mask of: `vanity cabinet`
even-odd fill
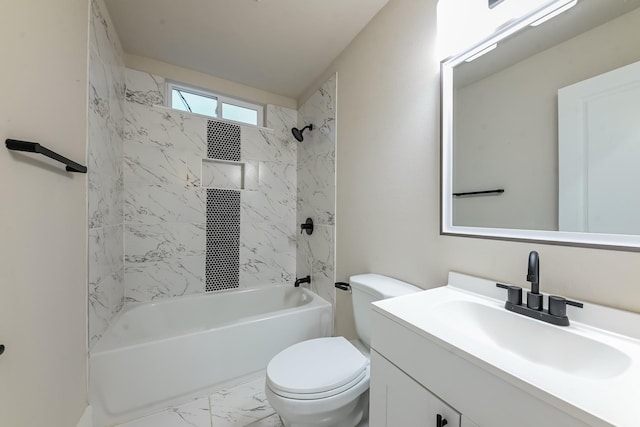
[[[371,357],[370,414],[370,427],[395,427],[399,426],[424,427],[460,427],[460,414],[379,354],[372,350]]]

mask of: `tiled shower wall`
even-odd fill
[[[128,302],[150,301],[162,298],[205,292],[205,265],[207,242],[207,189],[201,186],[202,159],[207,159],[207,127],[210,120],[206,117],[157,107],[164,103],[164,78],[132,70],[126,70],[126,84],[124,162],[125,199],[124,206],[125,228],[125,297]],[[297,121],[297,111],[269,105],[266,109],[266,129],[240,125],[241,143],[240,161],[257,169],[257,184],[240,191],[239,283],[241,287],[252,287],[293,281],[296,267],[296,145],[289,131]]]
[[[335,299],[334,287],[335,279],[335,163],[336,141],[336,91],[337,77],[335,74],[298,109],[298,128],[311,124],[315,127],[312,131],[304,131],[304,141],[298,145],[297,172],[297,222],[301,225],[308,217],[313,219],[315,228],[312,235],[303,234],[298,236],[297,253],[297,274],[299,278],[311,274],[314,291],[327,300],[333,303]]]
[[[105,331],[113,317],[123,305],[124,297],[123,232],[123,201],[124,197],[122,163],[123,157],[124,93],[124,63],[122,57],[123,52],[105,6],[101,0],[92,0],[91,5],[89,83],[88,140],[88,236],[89,304],[88,308],[89,322],[89,349],[93,346]]]

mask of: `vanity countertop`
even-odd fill
[[[640,420],[640,315],[592,304],[585,303],[583,309],[568,307],[567,312],[572,324],[567,327],[555,326],[504,310],[506,292],[496,288],[496,282],[450,272],[448,286],[373,303],[374,311],[406,327],[414,332],[535,397],[590,425],[601,426],[639,427]]]

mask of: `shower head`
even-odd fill
[[[303,133],[306,129],[313,130],[314,128],[313,124],[309,124],[301,129],[295,128],[292,129],[292,133],[294,137],[297,141],[302,142],[303,140]]]

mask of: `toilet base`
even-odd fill
[[[274,396],[272,391],[267,388],[266,392],[269,401],[280,417],[283,423],[284,427],[353,427],[367,425],[369,404],[369,394],[368,389],[364,392],[356,399],[343,406],[327,412],[321,412],[293,413],[287,410],[286,399],[279,396]],[[285,403],[282,406],[277,403]]]

